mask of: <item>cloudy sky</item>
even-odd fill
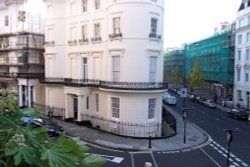
[[[164,47],[178,47],[187,42],[193,42],[200,39],[205,38],[213,34],[214,28],[220,24],[220,22],[228,21],[231,22],[236,19],[236,14],[242,0],[165,0],[165,24],[164,28],[165,32],[164,41]]]

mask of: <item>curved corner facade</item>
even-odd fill
[[[161,124],[162,120],[162,93],[167,87],[166,83],[163,83],[163,43],[162,39],[163,35],[163,6],[164,0],[121,0],[117,1],[111,0],[67,0],[62,1],[54,0],[45,0],[47,8],[46,30],[45,77],[44,82],[46,85],[46,104],[51,107],[64,109],[62,115],[66,119],[72,119],[83,123],[87,123],[97,128],[115,133],[119,131],[129,136],[143,137],[154,136],[161,136],[161,128],[158,126],[147,128],[151,125]],[[135,126],[132,133],[127,126],[121,125],[142,125],[139,127]]]

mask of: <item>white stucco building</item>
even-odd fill
[[[242,1],[242,3],[237,13],[236,26],[236,34],[235,55],[235,72],[234,93],[234,99],[235,105],[239,104],[241,107],[250,109],[249,108],[250,102],[250,77],[249,79],[250,71],[250,1],[244,0],[246,1]]]
[[[1,0],[0,3],[0,76],[1,88],[10,88],[17,97],[19,106],[31,106],[33,102],[45,103],[44,98],[45,100],[45,88],[39,82],[40,78],[44,75],[44,60],[43,56],[44,50],[44,23],[43,25],[45,7],[42,0]]]
[[[161,124],[162,118],[162,93],[166,88],[166,84],[162,83],[163,77],[163,12],[164,0],[51,0],[44,0],[47,8],[47,16],[45,30],[46,34],[45,45],[46,43],[45,64],[46,105],[65,109],[63,116],[67,119],[73,119],[79,122],[88,122],[93,126],[108,131],[121,134],[126,134],[129,136],[159,136],[161,132],[161,128],[150,128],[144,129],[141,127],[152,125]],[[133,125],[140,124],[141,129],[135,126],[132,133],[128,128],[129,124]]]

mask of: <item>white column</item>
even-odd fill
[[[83,108],[82,104],[84,103],[82,103],[83,99],[84,96],[82,95],[78,95],[78,110],[77,121],[81,121],[81,115]]]
[[[18,101],[19,107],[23,106],[23,102],[22,89],[22,85],[18,85]]]
[[[66,119],[69,118],[69,95],[67,94],[65,94],[65,117]]]
[[[36,98],[36,90],[37,86],[33,85],[33,102],[37,103]]]
[[[31,86],[30,85],[26,86],[28,87],[28,97],[27,95],[28,101],[28,107],[31,107]]]

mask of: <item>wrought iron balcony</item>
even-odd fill
[[[150,33],[149,36],[149,38],[158,39],[160,40],[161,39],[161,35],[158,35],[154,33]]]
[[[85,39],[80,39],[79,41],[79,45],[80,44],[88,43],[89,41],[89,39],[87,38],[83,38]]]
[[[77,40],[68,40],[68,45],[77,45]]]
[[[168,87],[168,83],[166,82],[162,83],[140,82],[119,82],[103,81],[92,79],[80,79],[62,78],[45,78],[41,80],[42,83],[61,84],[65,85],[65,86],[84,87],[97,87],[107,89],[129,90],[158,90],[167,89]]]
[[[25,78],[32,79],[39,79],[45,74],[43,73],[23,73],[19,72],[15,73],[5,72],[0,72],[0,76],[2,77],[17,78],[23,78],[27,79]]]
[[[45,41],[45,46],[54,46],[55,45],[55,41]]]
[[[102,38],[100,37],[93,37],[95,38],[91,38],[91,42],[98,42],[102,40]]]
[[[116,33],[112,34],[109,34],[109,38],[113,39],[114,38],[121,38],[122,37],[122,33]]]

